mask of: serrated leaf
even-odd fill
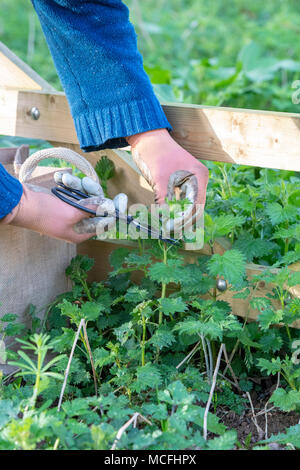
[[[112,251],[109,258],[110,265],[115,269],[117,269],[121,267],[124,263],[125,258],[129,255],[130,251],[130,250],[124,247],[120,247],[122,248],[118,248]]]
[[[111,353],[103,348],[97,348],[93,351],[93,355],[95,367],[96,369],[97,367],[101,368],[106,365],[110,364],[114,362],[114,358],[109,354]]]
[[[231,430],[226,432],[221,436],[220,436],[208,441],[207,448],[210,450],[229,450],[234,449],[237,439],[237,434],[235,430]]]
[[[300,242],[300,224],[298,224],[292,226],[288,228],[280,228],[275,232],[271,238],[272,239],[295,239]]]
[[[284,314],[283,310],[278,310],[274,311],[273,309],[266,309],[265,311],[259,314],[258,319],[260,326],[263,330],[267,330],[272,324],[277,324],[281,322],[284,316]]]
[[[153,264],[149,269],[149,275],[150,279],[159,283],[165,283],[167,284],[172,282],[176,282],[176,283],[180,282],[181,276],[180,277],[181,271],[181,260],[169,260],[167,264],[160,262]]]
[[[162,380],[161,375],[157,367],[149,363],[144,366],[138,367],[136,374],[136,381],[132,384],[131,388],[138,393],[149,388],[154,389],[159,386]]]
[[[274,403],[275,406],[286,412],[292,411],[296,409],[296,408],[300,406],[300,391],[292,390],[287,391],[281,388],[278,388],[272,395],[270,399],[270,401]]]
[[[181,334],[192,335],[196,334],[200,336],[202,335],[207,336],[212,339],[217,339],[221,340],[223,333],[222,328],[216,323],[211,321],[205,322],[205,323],[199,320],[194,319],[193,317],[189,317],[182,322],[180,322],[174,327],[174,331],[178,331]]]
[[[158,395],[158,399],[163,402],[165,402],[171,405],[177,405],[175,406],[184,405],[188,405],[192,404],[192,403],[195,398],[194,394],[190,393],[181,381],[177,380],[168,385],[167,389],[159,391]]]
[[[235,242],[233,247],[241,252],[245,255],[247,262],[251,262],[255,258],[260,258],[268,255],[276,248],[276,244],[267,240],[262,239],[258,238],[254,238],[249,234],[243,234],[239,236],[237,241]]]
[[[265,352],[275,352],[280,350],[282,346],[283,342],[279,332],[273,329],[269,330],[271,331],[268,331],[260,338],[259,343]]]
[[[162,403],[157,404],[153,403],[144,403],[142,406],[142,413],[147,416],[153,419],[162,420],[167,418],[168,417],[168,413],[166,405]]]
[[[249,297],[250,293],[250,292],[249,288],[247,288],[243,290],[242,291],[237,293],[233,295],[233,298],[242,299],[247,299]]]
[[[125,323],[119,327],[114,329],[114,333],[117,339],[121,344],[121,345],[125,344],[130,337],[134,334],[133,325],[132,321]]]
[[[149,292],[145,289],[141,289],[137,286],[131,286],[127,291],[124,298],[125,298],[126,301],[132,303],[139,303],[149,298]]]
[[[263,373],[265,370],[268,375],[274,375],[281,371],[281,361],[279,357],[275,358],[277,359],[274,358],[270,361],[264,358],[259,358],[258,361],[258,366],[261,370]]]
[[[149,342],[150,343],[154,345],[152,346],[159,348],[159,349],[163,349],[164,347],[168,347],[172,345],[176,340],[174,334],[165,326],[161,326],[163,327],[158,328],[154,334]]]
[[[6,314],[0,318],[0,321],[5,322],[12,322],[16,320],[17,319],[17,315],[10,313],[8,313]]]
[[[101,303],[91,302],[85,302],[81,307],[81,311],[83,316],[87,321],[91,321],[95,320],[102,314],[105,309],[105,308]]]
[[[257,444],[271,442],[276,442],[283,445],[290,443],[294,446],[299,449],[300,447],[300,424],[296,424],[295,426],[292,426],[286,429],[285,433],[280,433],[275,435],[271,435],[269,439],[262,441],[261,441]]]
[[[300,285],[300,271],[296,271],[298,272],[291,272],[290,276],[289,274],[288,282],[287,282],[289,287],[291,287],[295,286]]]
[[[187,306],[185,302],[182,299],[182,297],[178,297],[176,298],[167,298],[159,299],[159,302],[161,306],[162,310],[165,315],[172,315],[179,312],[184,312],[187,310]]]
[[[131,266],[138,268],[142,267],[147,266],[152,263],[152,259],[151,255],[147,254],[139,255],[133,252],[126,256],[126,257],[124,261],[128,266],[133,267]]]
[[[231,232],[237,227],[239,227],[243,225],[246,219],[242,216],[236,216],[232,214],[227,214],[225,215],[221,215],[217,217],[214,219],[214,223],[216,226],[216,236],[223,236],[227,235]]]
[[[189,297],[192,294],[204,294],[208,292],[212,288],[215,286],[215,282],[207,276],[203,275],[202,269],[199,265],[195,264],[185,265],[182,269],[182,276],[180,280],[181,289],[182,293],[186,293]]]
[[[211,258],[207,263],[209,274],[213,276],[219,277],[223,276],[232,286],[238,289],[242,286],[245,276],[246,257],[240,251],[232,249],[227,251],[222,255],[214,254]]]

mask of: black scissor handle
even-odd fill
[[[64,202],[76,208],[94,216],[96,216],[97,215],[95,211],[88,208],[84,207],[77,203],[68,198],[70,198],[74,199],[78,201],[79,200],[88,198],[89,197],[85,194],[77,190],[67,188],[67,187],[63,185],[59,185],[62,187],[55,187],[51,189],[51,192],[57,197]]]

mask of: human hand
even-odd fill
[[[131,147],[133,159],[143,175],[155,192],[155,199],[158,204],[164,204],[166,196],[169,200],[173,193],[174,182],[183,189],[184,196],[191,200],[192,204],[198,204],[204,206],[206,197],[206,190],[208,179],[208,169],[200,162],[178,144],[174,140],[166,129],[159,129],[130,136],[126,138]]]
[[[23,184],[23,194],[19,203],[8,216],[1,221],[2,224],[8,224],[25,228],[56,238],[73,243],[80,243],[96,235],[96,226],[105,228],[112,221],[110,217],[97,218],[97,221],[91,222],[93,220],[87,213],[67,204],[56,197],[46,189],[41,187],[28,184]],[[104,198],[101,186],[89,178],[80,179],[68,173],[63,174],[59,172],[55,175],[56,182],[63,182],[74,189],[78,189],[82,191],[85,188],[77,186],[83,181],[86,189],[91,192],[86,192],[92,197],[77,201],[80,205],[87,207],[98,212],[102,208],[104,212],[110,204],[110,199]]]

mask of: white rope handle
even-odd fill
[[[91,178],[96,182],[99,183],[99,179],[97,174],[92,165],[82,156],[76,152],[70,149],[61,147],[45,149],[36,152],[29,157],[22,165],[20,169],[19,177],[20,183],[25,183],[29,181],[33,171],[37,167],[38,163],[45,159],[50,158],[54,158],[62,160],[74,165],[83,173]],[[59,167],[57,170],[59,171]]]

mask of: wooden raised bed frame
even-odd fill
[[[173,136],[177,142],[199,159],[294,171],[300,171],[300,114],[283,113],[190,105],[161,103],[173,129]],[[109,183],[109,192],[113,196],[119,192],[128,193],[130,204],[135,202],[150,204],[154,202],[152,190],[143,178],[126,150],[106,150],[98,152],[84,153],[80,150],[72,118],[65,95],[57,91],[46,82],[0,42],[0,134],[47,140],[55,146],[69,147],[80,153],[94,165],[104,153],[115,162],[116,175]],[[96,262],[91,274],[91,279],[104,280],[110,269],[108,259],[111,251],[125,242],[109,242],[92,240],[78,246],[78,253],[86,254],[94,258]],[[219,297],[230,303],[234,314],[253,320],[257,318],[258,312],[250,308],[248,299],[233,299],[231,291],[227,291]],[[247,264],[247,274],[249,278],[266,269],[263,265]],[[208,249],[205,245],[202,250],[195,252],[186,252],[186,259],[191,262],[201,254],[208,254]],[[262,283],[257,286],[256,294],[262,296],[271,291],[271,286],[266,286]],[[220,240],[215,245],[215,252],[222,253],[229,247],[224,241]],[[40,119],[34,120],[31,115],[31,110],[34,106],[40,110]],[[300,285],[290,289],[293,296],[300,297]],[[288,267],[296,272],[300,269],[300,261]],[[299,320],[292,325],[300,329]]]

